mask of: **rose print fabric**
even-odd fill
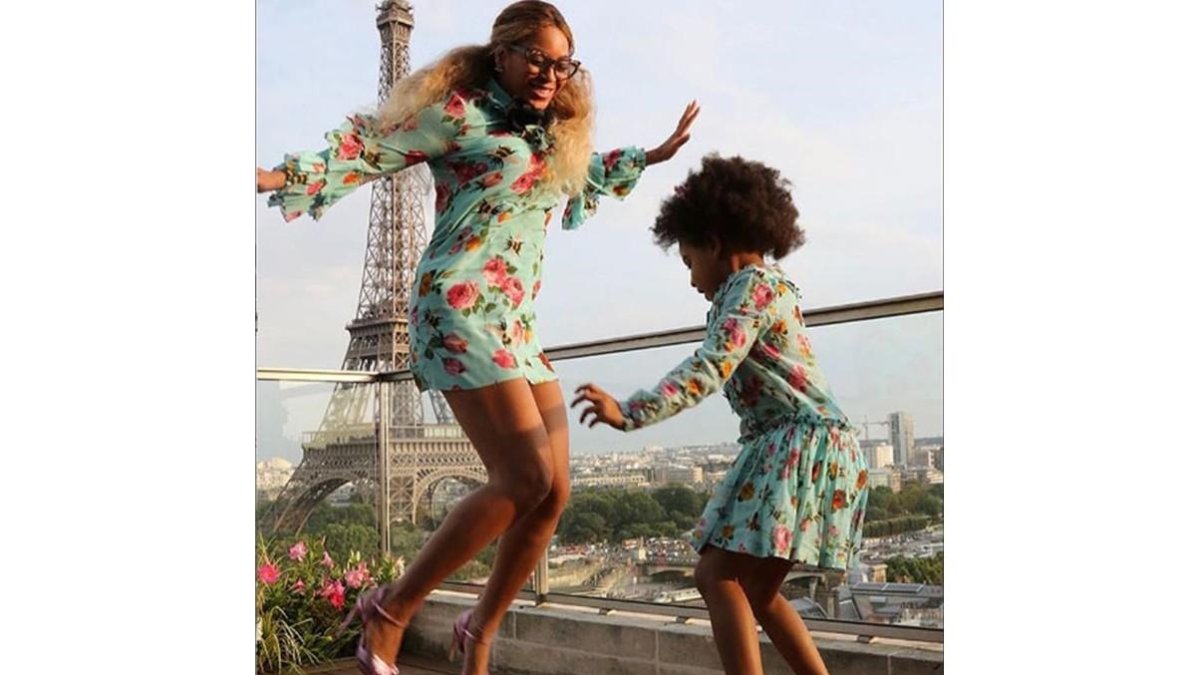
[[[533,301],[539,292],[545,234],[563,195],[542,185],[553,142],[541,125],[509,122],[513,100],[494,79],[483,88],[454,92],[444,102],[428,107],[399,127],[382,129],[372,116],[358,115],[325,136],[330,146],[322,151],[289,154],[277,169],[287,173],[289,185],[271,195],[269,204],[279,206],[287,221],[306,213],[318,220],[328,207],[367,180],[427,162],[436,187],[434,231],[418,267],[409,310],[410,362],[417,385],[423,390],[473,389],[520,376],[535,384],[557,379],[539,343]],[[584,191],[569,197],[561,219],[564,229],[576,229],[595,211],[599,195],[623,198],[634,188],[645,166],[645,150],[632,147],[593,155]]]
[[[780,269],[749,266],[731,275],[716,293],[707,320],[707,337],[696,353],[667,374],[653,390],[641,390],[620,404],[630,430],[658,422],[696,404],[720,388],[741,420],[741,452],[707,505],[690,539],[697,552],[707,545],[761,557],[780,557],[816,567],[844,569],[852,565],[859,546],[868,493],[867,466],[851,426],[835,401],[816,362],[799,307],[799,293]]]

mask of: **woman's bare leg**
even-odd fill
[[[549,382],[532,386],[532,391],[549,438],[554,472],[549,495],[537,508],[520,519],[501,537],[494,566],[483,593],[473,613],[471,624],[472,632],[488,643],[497,631],[509,606],[532,573],[554,534],[561,514],[565,508],[570,495],[569,454],[569,433],[565,406],[559,382]],[[489,651],[485,645],[475,649],[468,643],[464,673],[486,673]]]
[[[551,492],[553,472],[550,440],[529,383],[523,379],[516,379],[473,390],[444,392],[445,397],[464,432],[478,453],[488,472],[489,481],[459,502],[420,551],[402,577],[391,585],[382,603],[386,611],[402,623],[408,622],[432,590],[523,516],[535,510]],[[370,651],[394,662],[402,638],[402,630],[380,620],[365,626],[365,644]]]

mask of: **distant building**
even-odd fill
[[[896,412],[889,415],[889,437],[894,450],[894,464],[905,467],[911,461],[911,455],[915,445],[915,440],[913,432],[913,422],[911,416],[904,412]]]
[[[572,480],[572,485],[582,487],[645,487],[649,485],[644,473],[603,474],[579,476]]]
[[[902,623],[938,627],[943,624],[943,587],[924,584],[892,583],[855,583],[850,585],[849,590],[861,620],[884,623]]]
[[[932,466],[926,466],[924,467],[909,467],[903,470],[903,483],[936,484],[944,483],[944,478],[942,473]]]
[[[902,489],[903,481],[903,475],[901,471],[891,466],[875,469],[870,469],[868,473],[868,483],[870,487],[886,487],[894,492],[898,492]]]
[[[674,484],[691,485],[704,484],[704,471],[702,467],[696,466],[683,466],[673,465],[671,466],[654,466],[653,471],[653,483],[657,485],[665,485]]]
[[[933,466],[933,458],[932,451],[937,448],[931,448],[918,446],[914,449],[909,466],[913,468],[924,468]]]
[[[888,443],[880,443],[868,452],[868,461],[871,468],[882,468],[889,467],[894,465],[894,449],[892,445]]]

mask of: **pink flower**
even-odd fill
[[[279,578],[279,569],[272,563],[268,562],[258,568],[257,575],[260,582],[269,585],[274,584]]]
[[[777,525],[773,532],[773,540],[776,553],[786,556],[790,550],[793,535],[791,530],[782,525]]]
[[[370,575],[365,562],[360,562],[357,567],[346,572],[345,579],[348,586],[352,588],[360,588],[366,584],[370,579]]]
[[[492,258],[486,262],[483,268],[483,275],[489,287],[501,287],[504,283],[508,275],[507,265],[502,258],[497,256]]]
[[[531,157],[528,170],[523,174],[512,184],[512,188],[515,193],[521,194],[530,190],[533,186],[541,177],[544,171],[544,164],[540,155],[535,154]]]
[[[451,96],[444,107],[444,111],[453,118],[459,119],[465,117],[465,101],[460,95],[456,94]]]
[[[772,360],[778,360],[781,355],[779,348],[768,342],[761,342],[760,344],[763,355]]]
[[[728,318],[723,325],[723,329],[725,330],[734,346],[738,348],[744,346],[746,339],[746,335],[740,324],[734,318]]]
[[[512,323],[508,331],[508,337],[513,344],[520,344],[524,341],[525,335],[524,324],[519,320]]]
[[[604,156],[603,163],[607,173],[614,167],[621,156],[621,150],[617,149],[609,152]]]
[[[304,541],[299,541],[289,549],[289,556],[291,560],[296,561],[304,558],[308,550]]]
[[[447,299],[452,308],[459,309],[464,309],[474,305],[479,296],[479,290],[476,282],[464,282],[455,285],[448,290],[447,295]]]
[[[328,583],[320,592],[319,595],[329,600],[332,605],[337,609],[343,609],[345,602],[345,587],[339,580]]]
[[[311,196],[315,195],[321,191],[327,183],[323,180],[312,183],[306,189],[306,195]]]
[[[466,352],[469,344],[467,340],[455,334],[448,334],[443,339],[443,346],[448,352],[461,354]]]
[[[323,555],[322,564],[331,569],[335,566],[334,562],[327,551]]]
[[[774,298],[774,293],[770,287],[766,284],[759,284],[753,289],[752,296],[757,310],[761,310],[769,304]]]
[[[679,388],[672,382],[667,381],[663,383],[661,387],[661,391],[664,396],[669,397],[676,396],[679,392]]]
[[[364,148],[362,141],[355,133],[350,133],[342,136],[338,151],[338,159],[345,160],[355,159],[360,155]]]
[[[529,171],[519,177],[511,186],[514,193],[519,194],[523,194],[529,191],[533,187],[538,177]]]
[[[808,383],[805,371],[803,367],[799,365],[795,365],[789,373],[788,381],[791,386],[803,392],[807,390]]]
[[[504,280],[503,287],[503,291],[509,298],[515,307],[521,304],[524,296],[524,290],[521,281],[515,277],[509,277]]]
[[[442,361],[445,371],[452,375],[459,375],[466,371],[465,365],[457,359],[451,358],[444,358]]]
[[[514,356],[510,351],[503,349],[497,349],[493,355],[493,361],[502,368],[508,369],[512,369],[516,367],[516,361]]]
[[[502,173],[498,171],[487,174],[482,180],[481,183],[484,188],[490,188],[500,183],[502,179]]]
[[[306,586],[302,580],[297,580],[290,589],[296,593],[301,593],[305,590]]]

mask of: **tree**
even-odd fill
[[[326,542],[326,547],[335,558],[342,559],[346,558],[351,551],[357,551],[364,555],[372,555],[380,550],[380,544],[379,535],[376,529],[359,523],[334,523],[327,526],[322,533]]]
[[[888,582],[909,583],[920,583],[938,585],[943,585],[944,553],[938,553],[932,558],[914,558],[899,556],[885,560],[887,567],[887,578]]]

